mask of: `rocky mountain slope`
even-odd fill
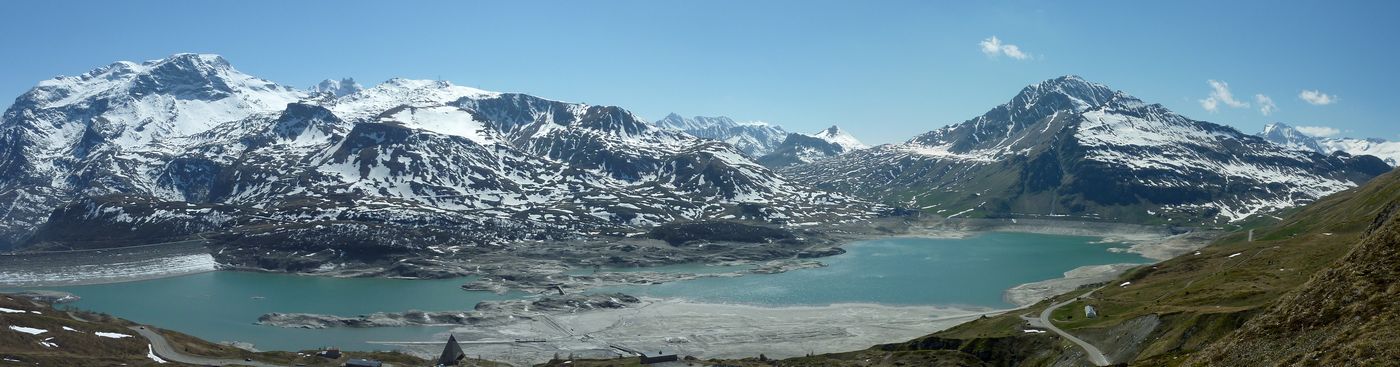
[[[1258,135],[1274,143],[1296,150],[1311,151],[1326,154],[1339,151],[1354,155],[1371,155],[1380,158],[1392,166],[1400,165],[1400,142],[1388,141],[1381,139],[1331,138],[1318,138],[1303,134],[1293,127],[1283,123],[1270,123]]]
[[[757,162],[771,168],[780,168],[794,165],[814,162],[818,160],[843,154],[868,147],[853,136],[834,125],[817,133],[809,135],[793,133],[788,135],[786,139],[769,154],[758,158]]]
[[[732,219],[784,224],[866,217],[873,208],[866,203],[796,184],[755,163],[731,145],[654,127],[622,108],[562,102],[521,94],[490,92],[439,81],[394,79],[361,91],[350,80],[322,84],[313,94],[240,73],[217,55],[181,54],[145,63],[120,62],[77,76],[47,80],[15,101],[0,126],[0,243],[53,243],[73,247],[101,238],[106,247],[200,236],[236,239],[241,243],[297,243],[312,246],[411,248],[433,243],[482,244],[507,241],[636,232],[656,224],[690,219]]]
[[[1150,104],[1119,91],[1071,75],[1028,86],[1006,103],[978,117],[917,136],[902,144],[884,145],[785,169],[787,177],[833,191],[854,194],[951,217],[968,216],[1059,217],[1146,223],[1200,223],[1233,222],[1304,204],[1331,193],[1352,187],[1390,169],[1376,157],[1317,153],[1289,149],[1223,125],[1189,119],[1156,104]]]

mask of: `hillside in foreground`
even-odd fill
[[[184,355],[197,357],[201,364],[247,364],[259,363],[263,365],[340,366],[351,358],[363,358],[383,361],[401,366],[427,365],[427,361],[409,355],[391,352],[348,352],[337,358],[324,358],[309,352],[253,352],[225,345],[212,343],[178,332],[154,328],[104,314],[55,308],[48,304],[11,294],[0,293],[0,366],[183,366],[194,360],[174,358],[154,345],[166,345]],[[159,335],[162,341],[150,341],[144,333]]]

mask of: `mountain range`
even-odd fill
[[[655,122],[657,126],[686,133],[697,137],[725,142],[735,146],[757,162],[771,168],[779,168],[797,164],[806,163],[868,147],[853,136],[834,125],[817,133],[809,134],[791,133],[778,126],[762,122],[747,122],[741,123],[724,116],[712,117],[698,116],[686,118],[673,113]]]
[[[466,243],[555,238],[615,232],[680,220],[729,219],[776,223],[845,220],[872,216],[870,203],[793,183],[749,159],[735,146],[653,126],[623,108],[556,101],[523,94],[486,91],[440,81],[395,79],[364,89],[350,79],[323,82],[310,90],[293,89],[237,71],[222,56],[179,53],[159,61],[115,63],[83,74],[46,80],[15,100],[0,125],[0,245],[52,243],[74,248],[102,240],[104,247],[221,234],[244,239],[262,237],[311,246],[325,237],[366,246],[408,246],[413,238],[460,239]]]
[[[1186,118],[1158,104],[1150,104],[1125,93],[1075,76],[1064,76],[1028,86],[1010,100],[980,116],[919,135],[902,144],[884,145],[784,169],[785,176],[826,189],[951,217],[1060,217],[1142,223],[1227,223],[1304,204],[1328,194],[1354,186],[1391,169],[1377,157],[1322,153],[1288,148],[1226,126]]]
[[[1310,151],[1326,154],[1339,151],[1354,155],[1371,155],[1380,158],[1390,165],[1395,166],[1400,163],[1400,142],[1371,138],[1367,139],[1347,138],[1315,137],[1304,134],[1292,126],[1282,123],[1270,123],[1257,135],[1277,144],[1297,150]]]
[[[1377,157],[1287,147],[1225,126],[1191,119],[1080,77],[1066,76],[1028,86],[1009,101],[973,119],[922,134],[904,143],[867,147],[836,126],[808,135],[761,123],[739,123],[724,117],[668,117],[651,123],[622,108],[556,101],[524,94],[487,91],[434,80],[393,79],[365,89],[352,79],[326,80],[304,91],[242,73],[217,55],[179,54],[161,60],[116,63],[78,75],[47,79],[14,101],[0,123],[0,248],[23,244],[48,248],[112,246],[196,238],[324,249],[331,242],[375,253],[453,240],[477,244],[639,233],[658,224],[695,220],[733,220],[789,225],[858,221],[891,212],[886,205],[916,209],[941,217],[1053,217],[1143,223],[1225,223],[1273,213],[1361,183],[1391,168]]]

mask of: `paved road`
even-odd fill
[[[1034,326],[1048,329],[1078,345],[1085,350],[1089,358],[1090,362],[1098,366],[1106,366],[1110,364],[1107,357],[1097,348],[1091,344],[1072,335],[1055,326],[1050,320],[1050,316],[1053,311],[1059,308],[1071,303],[1080,298],[1086,297],[1099,289],[1095,289],[1085,293],[1077,297],[1049,306],[1040,314],[1038,318],[1030,318],[1022,315],[1022,319],[1029,321]]]
[[[163,359],[176,362],[188,364],[208,366],[242,366],[265,367],[280,367],[280,365],[263,363],[254,361],[252,362],[234,359],[219,359],[190,355],[182,353],[173,348],[165,338],[148,327],[134,326],[130,328],[150,341],[152,349],[156,355]]]

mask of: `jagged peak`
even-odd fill
[[[726,116],[701,116],[685,117],[673,112],[662,119],[655,122],[658,126],[672,129],[681,130],[696,130],[710,128],[730,128],[747,125],[756,125],[749,123],[740,123]],[[760,126],[768,126],[765,122]]]
[[[1286,132],[1297,131],[1292,126],[1285,123],[1279,122],[1273,122],[1266,124],[1261,134],[1267,135],[1278,132]]]
[[[1030,85],[1024,88],[1008,103],[1008,107],[1018,107],[1022,109],[1029,109],[1056,95],[1066,97],[1071,104],[1069,107],[1077,112],[1081,112],[1090,108],[1103,105],[1118,98],[1125,97],[1130,97],[1103,84],[1091,82],[1076,75],[1066,75]]]
[[[154,67],[158,67],[170,65],[175,66],[189,66],[201,68],[224,69],[232,68],[230,64],[222,55],[212,54],[184,53],[177,53],[163,59],[153,60],[148,61],[144,64]]]
[[[326,79],[315,85],[307,89],[313,93],[326,93],[335,97],[339,97],[355,93],[365,89],[352,78],[347,77],[339,80],[330,79]]]
[[[1262,131],[1257,135],[1272,143],[1292,149],[1326,153],[1325,149],[1320,146],[1315,138],[1303,133],[1295,128],[1285,123],[1279,122],[1273,122],[1266,125]]]

